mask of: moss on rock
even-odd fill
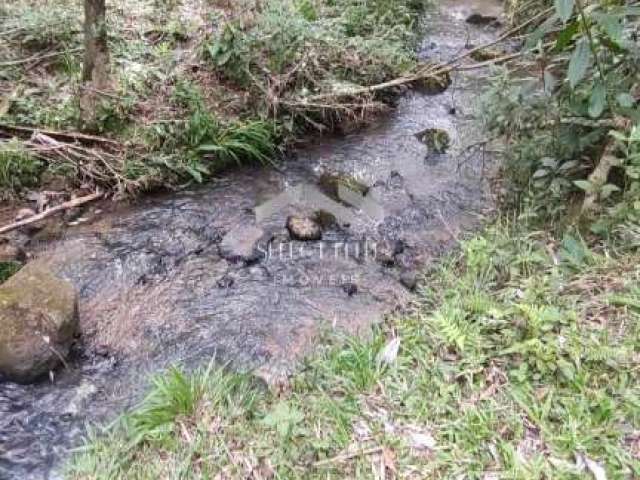
[[[57,277],[46,267],[36,261],[28,264],[0,286],[0,374],[11,380],[21,383],[31,382],[57,366],[67,355],[77,327],[77,303],[75,289],[70,283]]]

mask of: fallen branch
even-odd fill
[[[0,227],[0,235],[16,229],[42,220],[61,211],[77,207],[96,200],[104,196],[103,192],[97,191],[94,193],[83,197],[79,197],[68,201],[20,221]]]
[[[365,450],[361,450],[354,452],[340,455],[327,459],[315,462],[313,465],[314,467],[318,467],[335,463],[339,463],[350,459],[355,457],[362,456],[366,456],[382,452],[384,448],[379,446],[377,447],[373,447]]]
[[[68,50],[62,51],[58,51],[38,56],[34,56],[17,60],[10,61],[4,62],[0,62],[0,67],[4,67],[15,66],[36,61],[38,62],[45,59],[51,58],[69,53],[76,53],[82,50],[80,47],[75,49]]]
[[[487,43],[473,48],[441,64],[430,65],[414,74],[396,78],[389,81],[374,85],[354,89],[342,92],[334,92],[313,96],[299,102],[304,105],[305,100],[312,103],[331,98],[360,95],[379,91],[411,83],[428,78],[436,78],[456,70],[471,70],[512,60],[524,55],[526,51],[509,54],[482,62],[476,63],[470,65],[456,66],[457,63],[477,52],[499,43],[505,40],[542,17],[553,11],[553,7],[538,14],[519,25],[509,30],[496,39]]]
[[[96,143],[109,144],[115,146],[120,146],[121,144],[114,140],[98,136],[84,134],[77,132],[61,132],[29,127],[12,125],[0,123],[0,132],[6,132],[7,136],[19,135],[26,138],[36,133],[41,133],[53,138],[67,141],[71,140],[83,143]]]

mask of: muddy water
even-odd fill
[[[459,234],[475,226],[490,204],[485,181],[488,161],[481,150],[466,148],[481,139],[474,119],[479,88],[477,73],[453,75],[453,85],[439,95],[410,90],[384,122],[338,139],[325,139],[285,160],[280,169],[241,169],[202,189],[146,200],[132,208],[120,210],[90,225],[69,231],[63,240],[41,252],[41,256],[79,289],[82,339],[68,369],[57,372],[53,380],[30,386],[0,383],[0,478],[57,478],[61,461],[69,455],[69,448],[80,442],[86,423],[103,423],[136,403],[144,392],[149,375],[177,362],[191,368],[214,358],[235,368],[254,368],[267,379],[289,372],[296,359],[310,350],[319,333],[329,328],[357,332],[411,301],[414,274],[455,243]],[[421,49],[422,58],[435,61],[450,59],[471,44],[483,43],[497,35],[491,28],[469,26],[464,20],[471,12],[496,13],[496,4],[449,1],[426,17],[427,36]],[[360,208],[322,196],[305,203],[298,193],[316,191],[330,175],[343,175],[367,187],[367,203]],[[311,214],[319,210],[338,209],[336,222],[327,222],[321,242],[291,242],[284,224],[291,213]],[[434,153],[415,135],[428,128],[445,129],[451,140],[446,154]],[[284,191],[290,200],[265,209],[265,202],[283,198]]]

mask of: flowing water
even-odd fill
[[[401,98],[395,110],[375,126],[338,138],[324,139],[286,159],[279,169],[245,168],[226,174],[223,179],[196,190],[147,199],[133,207],[123,207],[88,225],[68,230],[64,238],[39,252],[43,260],[78,287],[81,339],[68,368],[57,372],[53,380],[27,386],[0,382],[0,479],[31,479],[58,478],[60,465],[82,438],[87,423],[106,423],[141,399],[150,375],[176,362],[191,368],[215,359],[236,368],[254,368],[267,380],[288,373],[324,329],[358,332],[411,302],[413,277],[433,259],[454,245],[459,235],[478,224],[480,216],[490,206],[485,173],[490,161],[480,148],[469,148],[482,138],[476,120],[480,78],[476,72],[453,74],[451,87],[436,96],[414,89]],[[425,61],[449,60],[471,44],[481,44],[497,36],[495,29],[468,25],[464,20],[471,12],[497,14],[499,5],[483,0],[476,2],[445,2],[425,17],[426,37],[419,53]],[[338,218],[326,225],[321,242],[290,242],[285,225],[288,214],[310,212],[330,209]],[[356,180],[368,190],[361,208],[316,194],[333,174]],[[447,131],[451,143],[446,153],[434,153],[415,135],[431,127]],[[290,202],[273,202],[287,192]]]

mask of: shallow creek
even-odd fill
[[[58,479],[61,465],[81,439],[87,423],[106,423],[142,399],[150,375],[178,362],[190,369],[214,359],[236,368],[252,368],[269,381],[291,371],[300,357],[310,351],[321,332],[333,329],[358,332],[411,303],[416,273],[454,245],[461,234],[477,225],[491,204],[487,186],[490,161],[481,148],[472,148],[482,138],[476,119],[481,76],[478,71],[452,74],[452,85],[436,96],[416,89],[407,92],[388,116],[366,129],[337,138],[325,138],[284,160],[278,169],[243,168],[197,190],[146,199],[132,207],[122,207],[87,225],[68,230],[63,240],[48,245],[39,255],[79,289],[81,341],[67,369],[57,371],[53,380],[27,386],[0,382],[0,479]],[[488,42],[498,34],[494,28],[469,25],[465,20],[473,12],[496,16],[500,7],[485,0],[464,2],[447,0],[425,17],[426,37],[420,50],[422,59],[436,62],[450,59],[470,46]],[[287,215],[320,211],[331,211],[337,218],[325,226],[321,242],[291,242],[285,227]],[[328,196],[327,179],[339,177],[367,187],[365,196],[350,202],[336,202]],[[431,128],[445,130],[449,136],[448,149],[425,145],[417,134]]]

